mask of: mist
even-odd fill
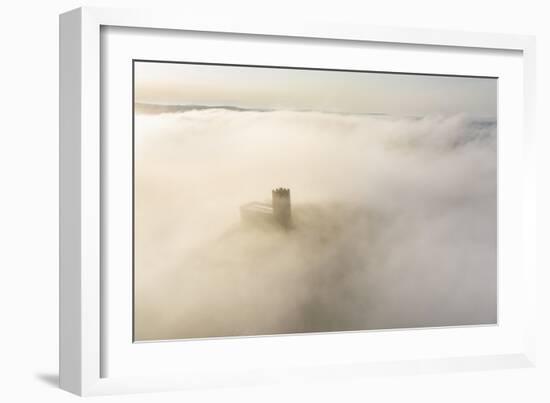
[[[169,112],[137,113],[135,119],[135,256],[135,340],[153,340],[461,325],[491,324],[497,321],[496,285],[497,267],[497,189],[496,123],[464,115],[409,117],[343,114],[308,111],[251,111],[213,108]],[[252,201],[271,201],[271,189],[283,186],[291,189],[293,226],[289,229],[240,222],[239,206]]]

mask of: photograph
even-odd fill
[[[230,337],[265,336],[459,326],[497,325],[498,321],[497,284],[497,101],[498,81],[497,77],[436,75],[402,72],[333,69],[292,66],[239,65],[133,59],[133,165],[132,169],[133,265],[133,338],[135,342]]]

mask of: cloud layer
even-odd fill
[[[496,125],[462,116],[401,118],[286,111],[236,111],[219,108],[170,113],[136,115],[135,216],[135,327],[137,340],[184,338],[496,323]],[[272,188],[283,186],[291,189],[295,229],[288,231],[240,224],[239,206],[250,201],[269,200]]]

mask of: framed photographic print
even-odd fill
[[[527,36],[375,28],[314,23],[304,25],[186,20],[148,12],[80,9],[61,15],[60,268],[60,381],[63,388],[78,394],[100,394],[262,383],[275,380],[514,367],[533,365],[534,259],[533,163],[527,158],[532,148],[534,40]]]

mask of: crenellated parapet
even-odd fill
[[[277,188],[273,190],[272,191],[272,195],[276,195],[279,197],[290,197],[290,189],[286,188]]]

